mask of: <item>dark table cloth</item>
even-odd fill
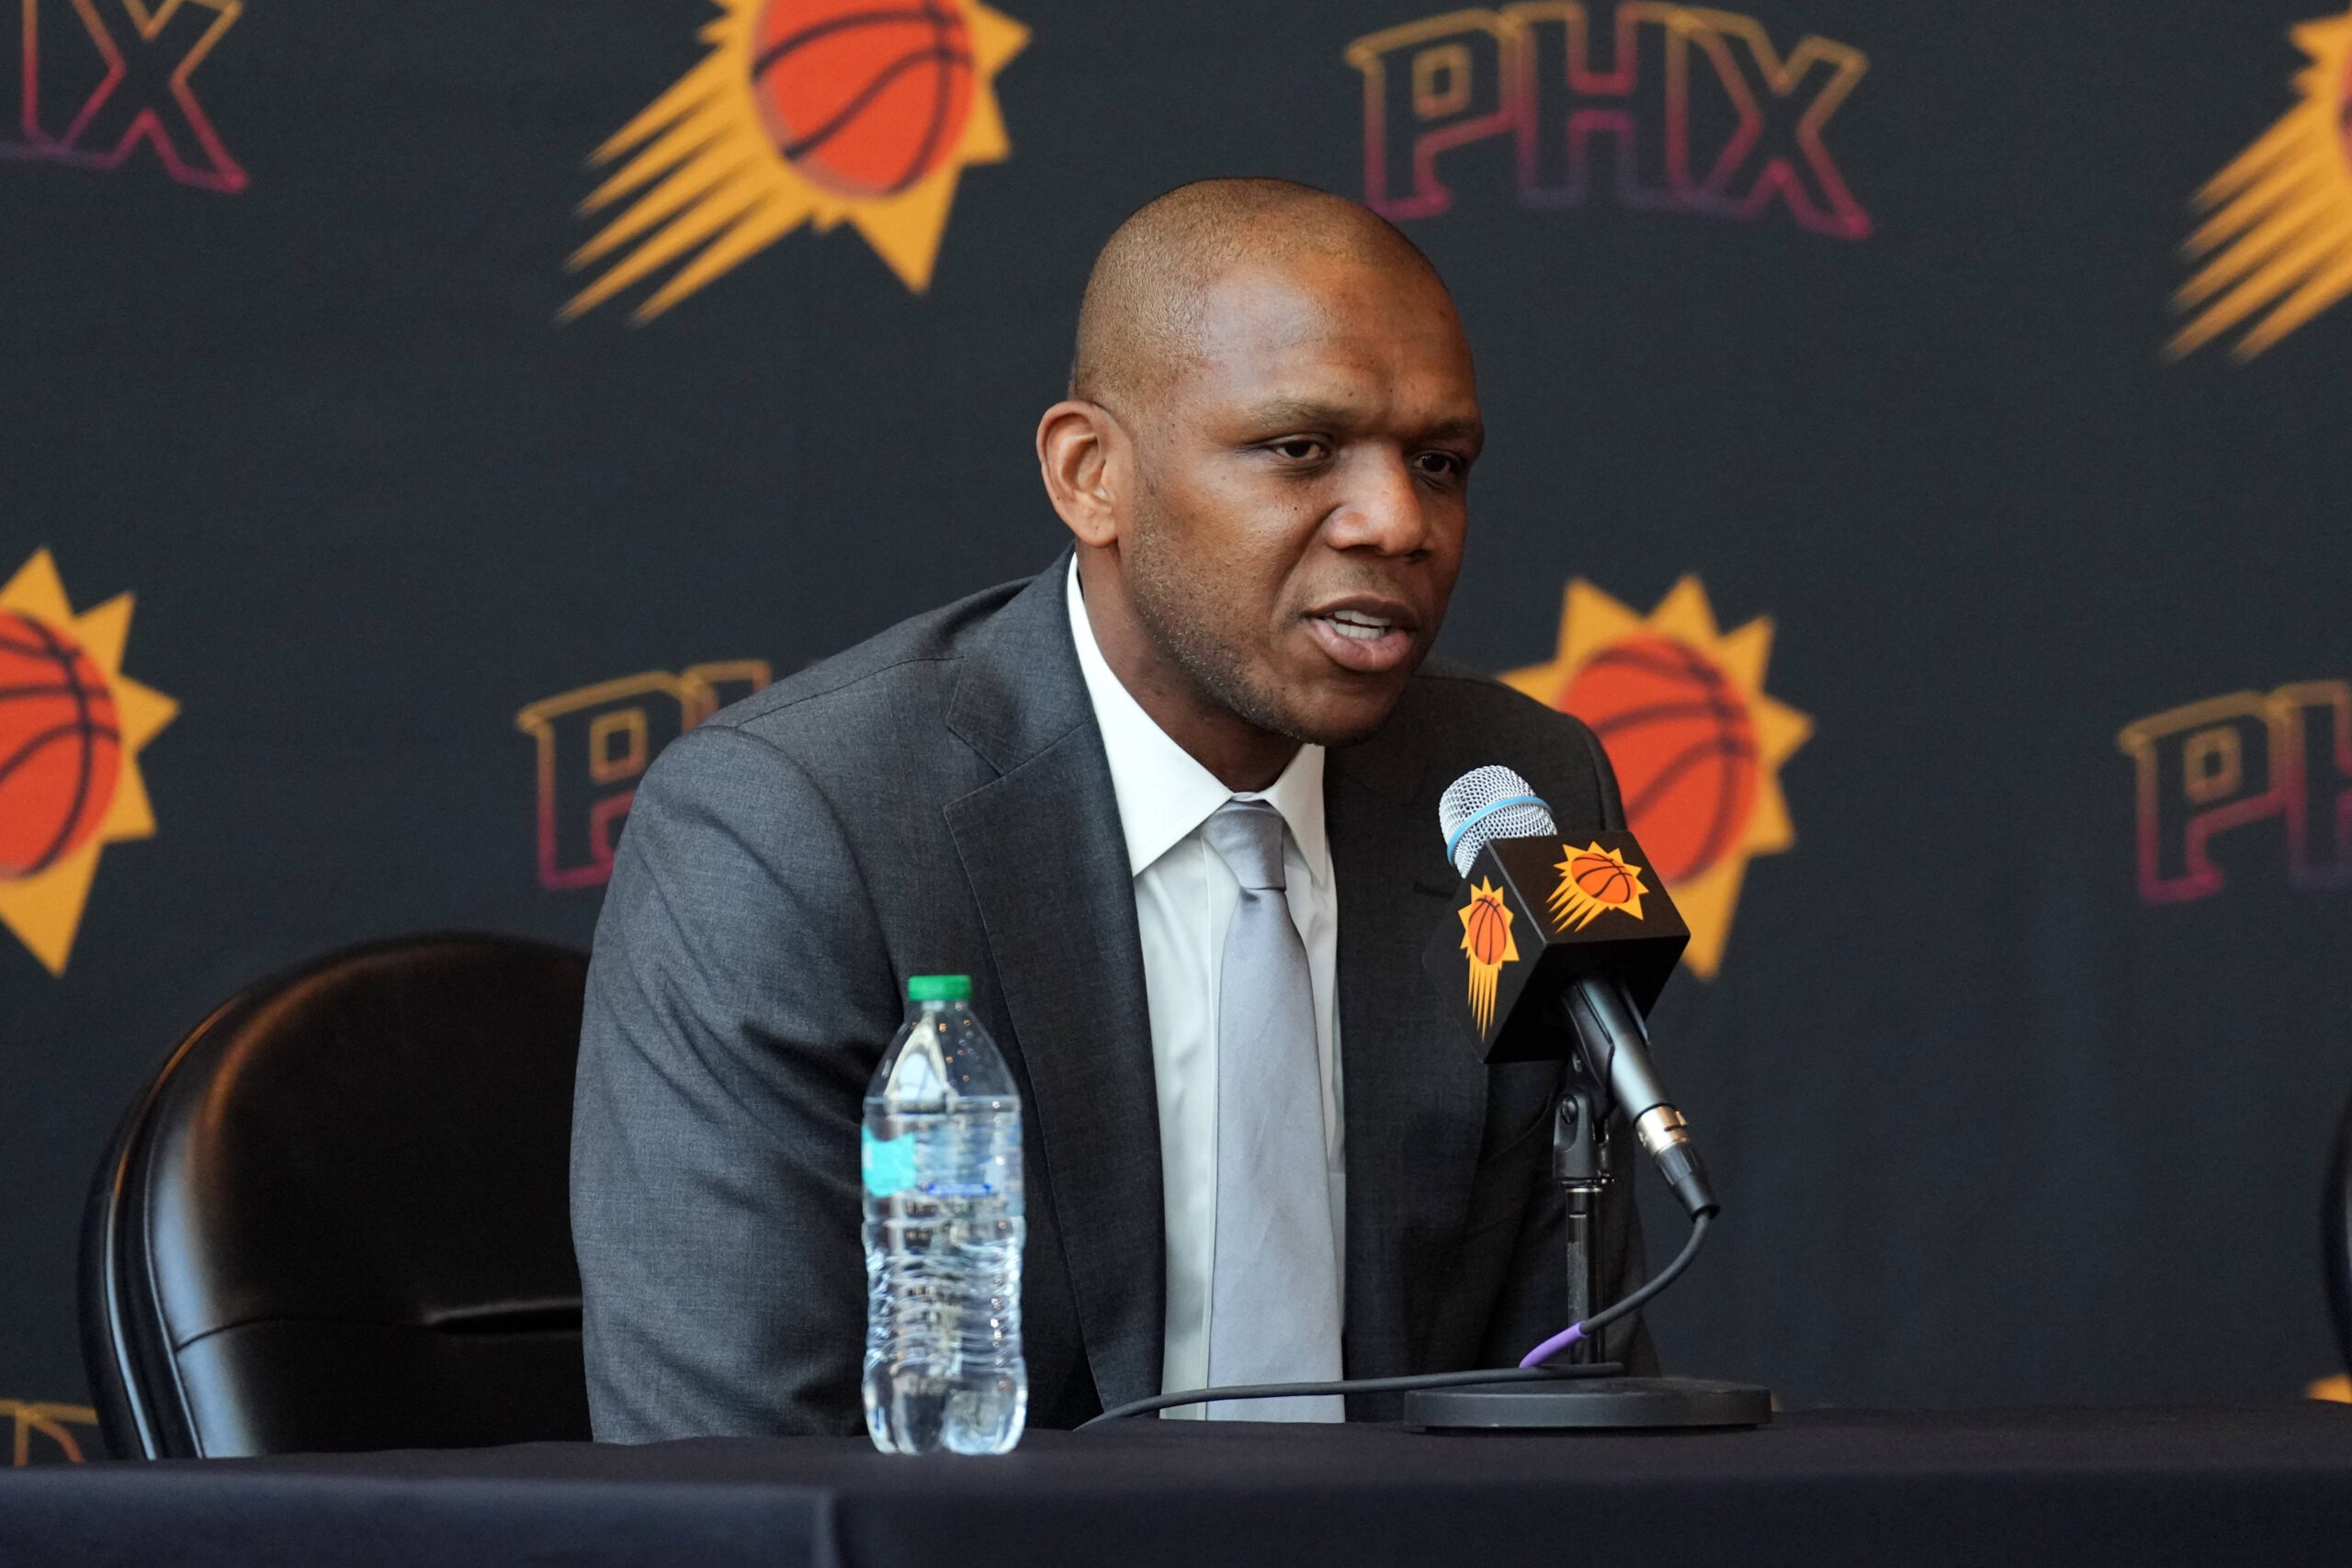
[[[888,1459],[858,1439],[712,1439],[638,1447],[533,1445],[498,1450],[50,1467],[0,1474],[0,1565],[58,1564],[691,1564],[702,1568],[927,1564],[1555,1564],[1588,1568],[1781,1564],[2352,1564],[2352,1407],[2301,1404],[2233,1410],[1785,1414],[1764,1430],[1684,1435],[1432,1436],[1378,1427],[1322,1427],[1135,1421],[1087,1433],[1032,1432],[1007,1459]]]

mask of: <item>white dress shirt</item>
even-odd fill
[[[1305,944],[1313,990],[1334,1245],[1344,1280],[1345,1194],[1338,1025],[1335,1002],[1337,898],[1324,821],[1322,747],[1304,744],[1278,779],[1262,793],[1233,793],[1165,733],[1134,699],[1107,664],[1092,634],[1074,559],[1068,583],[1069,615],[1080,662],[1103,741],[1133,880],[1148,998],[1162,1165],[1166,1273],[1163,1393],[1202,1387],[1206,1383],[1216,1225],[1218,991],[1223,947],[1239,896],[1238,882],[1199,829],[1228,799],[1265,799],[1285,819],[1285,902]],[[1202,1406],[1166,1411],[1169,1416],[1199,1417]]]

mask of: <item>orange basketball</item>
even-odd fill
[[[39,874],[86,842],[104,818],[120,774],[120,743],[116,707],[103,671],[79,646],[57,631],[27,616],[0,611],[0,880]]]
[[[1491,967],[1500,964],[1510,946],[1509,924],[1506,912],[1498,900],[1480,897],[1474,899],[1465,925],[1466,946],[1474,963]]]
[[[1643,633],[1602,650],[1581,668],[1555,705],[1585,721],[1602,741],[1618,776],[1629,823],[1660,877],[1671,884],[1704,872],[1740,840],[1755,805],[1758,781],[1755,732],[1744,696],[1716,663],[1678,638]],[[1577,885],[1602,897],[1579,876]]]
[[[1614,907],[1623,906],[1634,896],[1634,884],[1627,869],[1606,855],[1586,852],[1574,857],[1571,863],[1570,875],[1578,888],[1600,903]]]
[[[2336,121],[2342,152],[2348,167],[2352,165],[2352,61],[2347,61],[2345,75],[2339,85]]]
[[[768,0],[753,28],[752,75],[755,99],[775,146],[801,174],[838,196],[873,197],[901,192],[938,167],[956,147],[970,108],[973,88],[971,54],[962,0]]]

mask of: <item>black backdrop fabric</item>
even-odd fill
[[[1187,178],[1264,172],[1385,200],[1452,283],[1476,348],[1490,437],[1443,652],[1554,693],[1599,644],[1634,648],[1584,700],[1641,709],[1644,649],[1698,651],[1675,700],[1730,738],[1658,785],[1649,831],[1681,835],[1727,921],[1712,976],[1679,975],[1658,1010],[1659,1051],[1729,1199],[1715,1244],[1653,1317],[1674,1368],[1769,1382],[1786,1402],[1939,1404],[2288,1397],[2334,1370],[2314,1223],[2332,1121],[2352,1082],[2352,911],[2339,855],[2352,802],[2352,637],[2343,613],[2351,303],[2310,310],[2352,265],[2352,164],[2341,131],[2352,17],[2314,0],[1935,6],[1756,0],[1742,13],[1600,1],[1440,16],[1434,0],[933,3],[972,74],[916,65],[956,131],[925,153],[896,96],[841,152],[960,167],[944,219],[852,190],[825,151],[775,152],[839,62],[754,95],[711,66],[710,23],[769,42],[850,8],[835,2],[40,0],[21,112],[0,118],[4,494],[0,608],[79,637],[148,737],[119,784],[78,919],[53,865],[1,881],[0,999],[0,1396],[77,1404],[72,1266],[80,1198],[113,1120],[179,1033],[236,987],[328,947],[423,928],[490,928],[585,943],[598,909],[598,853],[644,756],[718,703],[946,599],[1038,569],[1062,536],[1034,474],[1033,422],[1059,393],[1085,267],[1122,215]],[[682,119],[683,211],[803,220],[642,322],[631,315],[695,250],[567,321],[562,308],[643,236],[570,273],[564,264],[634,199],[580,207],[631,155],[589,157],[680,81],[705,83],[708,121]],[[2195,194],[2276,126],[2245,246],[2259,310],[2181,353]],[[56,815],[53,773],[0,782],[0,839]],[[2232,350],[2283,304],[2307,316],[2249,357]],[[1567,584],[1585,618],[1559,664]]]

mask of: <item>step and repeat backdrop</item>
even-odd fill
[[[2339,1369],[2324,1307],[2317,1224],[2330,1133],[2352,1081],[2352,13],[2322,0],[1897,6],[1849,0],[1547,0],[1437,12],[1421,0],[1076,4],[1069,0],[24,0],[0,38],[0,1416],[18,1462],[93,1454],[72,1285],[80,1201],[115,1118],[179,1035],[236,988],[336,945],[429,928],[485,928],[586,943],[637,777],[662,745],[725,704],[912,613],[1046,563],[1061,535],[1035,479],[1030,432],[1065,377],[1078,293],[1095,247],[1135,205],[1191,177],[1264,172],[1358,196],[1404,226],[1453,284],[1476,346],[1491,438],[1444,649],[1595,724],[1696,939],[1658,1013],[1660,1049],[1729,1193],[1718,1245],[1655,1316],[1672,1365],[1770,1382],[1787,1404],[2283,1399]]]

